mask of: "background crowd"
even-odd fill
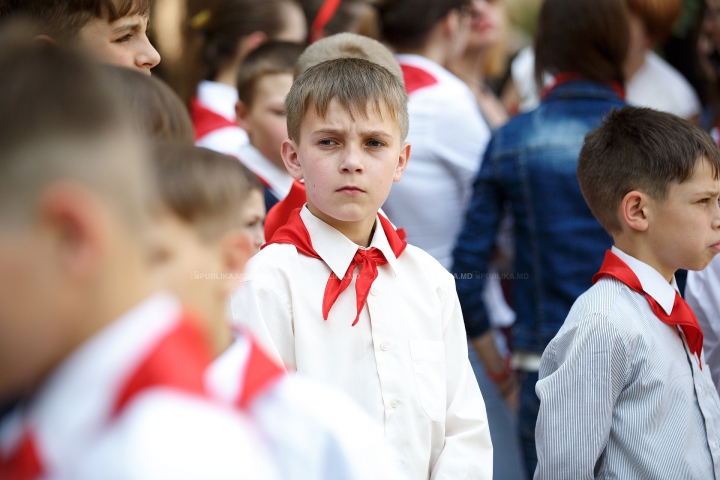
[[[277,203],[276,216],[286,198],[304,197],[304,187],[286,171],[279,149],[287,134],[285,100],[297,75],[332,55],[307,46],[336,34],[351,33],[383,43],[393,55],[375,42],[362,43],[363,53],[401,79],[409,96],[411,159],[402,181],[393,186],[383,210],[391,221],[406,232],[408,242],[426,251],[454,275],[468,339],[470,361],[485,401],[493,448],[493,479],[531,479],[536,466],[535,427],[540,403],[535,391],[542,352],[560,329],[576,297],[588,289],[613,241],[588,209],[576,179],[577,159],[585,137],[612,109],[628,105],[648,107],[689,119],[720,140],[720,0],[622,0],[601,3],[590,0],[568,0],[541,12],[542,0],[155,0],[148,3],[150,21],[122,41],[137,43],[132,61],[136,70],[152,74],[152,82],[130,71],[118,72],[123,100],[137,115],[135,121],[159,137],[175,138],[238,158],[249,171],[251,196],[245,201],[244,222],[258,249],[269,236],[265,216]],[[0,19],[33,11],[18,0],[0,0]],[[336,36],[339,51],[350,52],[359,40]],[[179,291],[192,292],[200,282],[173,285]],[[148,110],[163,111],[163,118],[142,117]],[[677,275],[681,291],[684,287],[683,275]],[[15,405],[8,401],[0,415]]]

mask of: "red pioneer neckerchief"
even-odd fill
[[[242,373],[243,376],[239,395],[235,402],[236,406],[244,410],[250,407],[254,400],[260,396],[274,385],[284,376],[284,369],[274,361],[258,346],[256,342],[251,336],[247,335],[246,340],[249,344],[249,353]]]
[[[699,365],[702,370],[700,357],[703,343],[703,334],[695,314],[685,300],[676,292],[671,315],[667,315],[663,309],[655,299],[643,290],[641,283],[630,267],[611,251],[607,250],[604,260],[599,272],[594,275],[592,280],[594,285],[600,278],[607,275],[615,278],[623,283],[633,290],[644,295],[656,316],[664,323],[680,327],[684,333],[690,352],[697,356]]]
[[[235,123],[219,114],[211,110],[205,106],[196,97],[191,100],[190,107],[190,113],[193,124],[196,141],[208,134],[219,129],[229,127],[238,127]]]
[[[367,250],[358,248],[342,280],[337,277],[334,272],[331,273],[325,288],[322,308],[323,318],[327,320],[330,310],[338,297],[349,285],[352,279],[356,266],[360,266],[355,286],[356,296],[357,314],[352,324],[356,326],[372,285],[378,274],[377,267],[388,263],[386,258],[379,249],[373,247]],[[291,244],[295,246],[298,252],[310,257],[323,260],[314,249],[308,232],[300,215],[300,209],[296,209],[291,214],[286,224],[275,232],[272,238],[262,248],[274,243],[281,244]],[[408,244],[398,234],[390,222],[379,214],[380,223],[396,258],[400,256]]]
[[[311,44],[319,40],[323,37],[323,32],[326,26],[332,19],[335,15],[342,1],[343,0],[324,0],[314,20],[310,29],[310,42]]]
[[[43,468],[40,459],[39,453],[31,429],[26,427],[20,440],[14,450],[7,456],[0,455],[0,479],[5,480],[34,480],[40,477],[43,472]]]
[[[568,73],[561,73],[553,77],[552,83],[542,89],[541,94],[541,99],[545,99],[557,88],[562,85],[572,81],[583,80],[587,80],[584,76],[578,73],[566,72]],[[609,86],[614,90],[621,100],[625,100],[625,91],[620,82],[614,81],[609,83]]]

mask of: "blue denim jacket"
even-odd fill
[[[577,160],[586,133],[597,127],[609,110],[625,105],[612,87],[588,81],[578,80],[562,84],[555,88],[536,110],[515,118],[494,133],[475,182],[473,196],[455,249],[453,270],[468,335],[472,338],[483,334],[490,328],[481,293],[494,246],[498,224],[507,203],[514,218],[515,252],[513,283],[514,308],[517,314],[513,349],[541,353],[560,328],[576,298],[591,286],[591,278],[599,269],[606,251],[613,241],[593,216],[582,195],[576,176]]]

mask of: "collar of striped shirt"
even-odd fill
[[[612,246],[612,252],[625,262],[635,274],[638,278],[644,291],[654,299],[663,309],[668,316],[672,313],[676,292],[680,292],[679,291],[674,275],[670,283],[655,269],[649,265],[631,256],[614,246]]]

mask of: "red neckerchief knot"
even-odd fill
[[[373,283],[378,275],[378,267],[389,263],[379,248],[366,249],[359,248],[355,254],[344,276],[341,280],[332,271],[327,282],[324,294],[322,308],[323,319],[327,321],[330,310],[339,296],[350,284],[356,267],[360,266],[355,285],[357,313],[352,326],[357,324],[361,312],[365,305]],[[320,256],[313,248],[309,233],[300,216],[300,208],[296,208],[289,216],[287,223],[275,231],[272,237],[262,248],[274,243],[281,244],[291,244],[295,246],[299,253],[321,260]],[[396,257],[399,258],[407,244],[388,220],[381,215],[377,216],[391,248]]]
[[[38,451],[32,434],[26,429],[21,439],[14,450],[6,458],[0,453],[0,479],[7,480],[34,480],[38,478],[43,474],[43,470]]]
[[[642,288],[642,284],[629,266],[609,249],[605,255],[600,271],[593,276],[593,284],[605,275],[613,277],[620,281],[636,292],[643,294],[646,298],[656,316],[664,323],[681,328],[685,336],[690,353],[697,356],[699,365],[702,370],[701,355],[703,340],[703,334],[695,314],[685,300],[676,291],[673,307],[670,315],[667,315],[659,303]]]

